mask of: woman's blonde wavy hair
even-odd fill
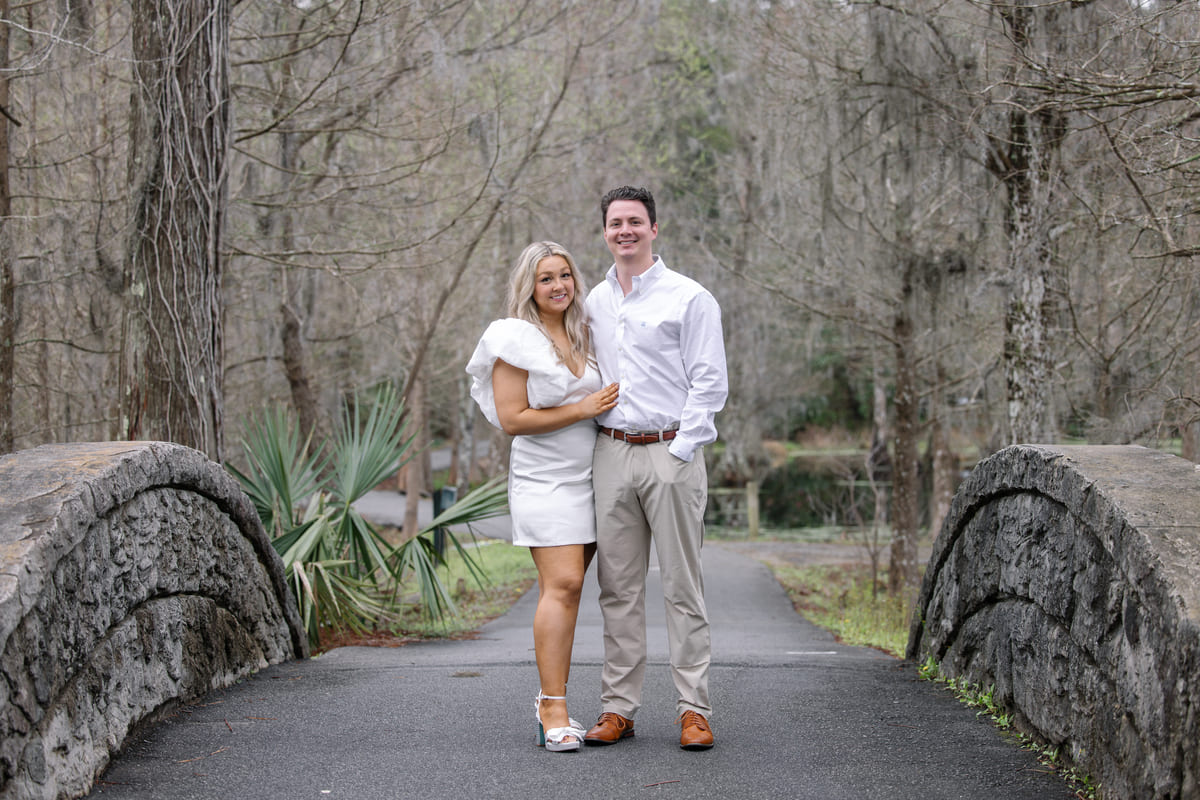
[[[568,264],[575,286],[573,301],[564,314],[564,323],[574,363],[580,355],[588,362],[594,362],[590,344],[590,335],[584,303],[586,296],[586,289],[572,256],[562,245],[549,241],[541,241],[530,244],[522,251],[510,276],[507,300],[507,309],[509,317],[525,320],[537,327],[550,337],[540,318],[533,297],[538,264],[547,257],[560,255]],[[558,352],[559,360],[566,364],[565,354]]]

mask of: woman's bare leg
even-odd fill
[[[565,696],[570,667],[574,635],[584,575],[595,551],[595,544],[530,548],[538,574],[539,596],[533,627],[535,653],[542,693],[553,696]],[[567,726],[569,717],[565,700],[548,700],[541,703],[541,718],[545,729]]]

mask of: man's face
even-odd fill
[[[651,224],[644,203],[636,200],[614,200],[608,207],[603,234],[607,245],[614,258],[618,261],[641,265],[653,261],[652,244],[657,235],[657,224]]]

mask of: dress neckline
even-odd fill
[[[569,365],[548,331],[534,326],[540,332],[550,345],[556,357],[563,366],[576,380],[580,380],[586,377],[589,365],[586,357],[585,357],[582,370],[577,374]]]
[[[572,376],[577,380],[581,380],[586,377],[588,370],[588,364],[585,358],[583,368],[579,374],[576,374],[564,360],[563,365]]]

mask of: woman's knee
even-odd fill
[[[578,549],[561,548],[551,552],[546,552],[535,558],[538,569],[540,590],[543,595],[550,594],[562,599],[578,598],[581,593],[587,564],[586,551],[581,545]]]
[[[557,572],[551,575],[542,577],[543,594],[549,594],[562,602],[578,602],[584,582],[584,577],[582,573],[564,572]]]
[[[570,574],[561,576],[556,582],[557,589],[564,597],[573,597],[576,601],[581,596],[584,581],[584,577],[582,573],[577,574]]]

